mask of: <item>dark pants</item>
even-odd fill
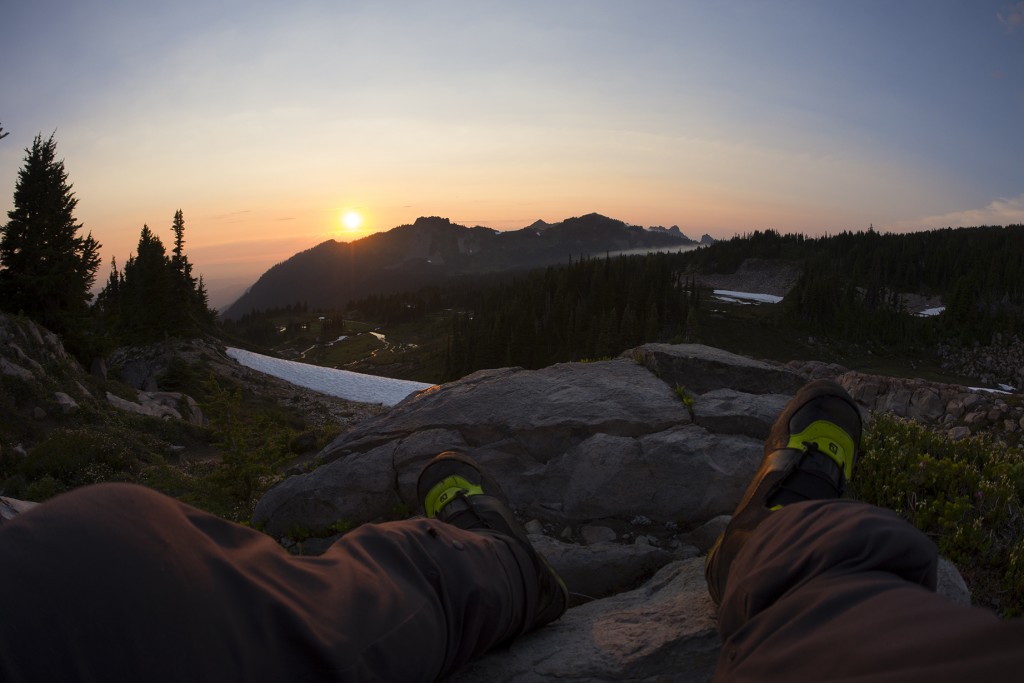
[[[718,621],[724,645],[715,675],[715,681],[979,681],[1024,681],[1024,620],[1002,621],[987,610],[957,605],[934,593],[937,552],[931,541],[892,512],[853,501],[832,500],[794,504],[768,516],[737,555],[729,575]]]
[[[63,495],[0,526],[0,681],[208,681],[435,680],[488,649],[519,634],[526,617],[524,595],[536,587],[525,585],[515,551],[501,540],[424,519],[362,527],[346,535],[319,558],[291,557],[264,534],[220,519],[141,487],[114,484],[90,487]]]

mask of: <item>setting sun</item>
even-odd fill
[[[353,231],[359,228],[363,222],[362,216],[357,212],[353,210],[347,210],[342,215],[340,220],[346,229]]]

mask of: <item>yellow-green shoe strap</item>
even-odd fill
[[[472,484],[463,478],[453,475],[442,480],[433,486],[425,496],[424,507],[427,517],[435,518],[442,508],[456,498],[460,492],[467,496],[483,494],[483,490],[480,486]]]
[[[841,468],[846,479],[850,480],[852,476],[852,469],[855,447],[852,437],[845,431],[833,423],[826,420],[818,420],[813,422],[800,432],[791,435],[788,444],[788,448],[803,449],[807,443],[815,443],[821,452],[829,456]]]

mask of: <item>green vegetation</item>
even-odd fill
[[[895,511],[933,539],[941,552],[957,565],[971,589],[974,602],[995,609],[1005,616],[1020,616],[1024,611],[1024,447],[1010,447],[984,435],[954,442],[913,422],[878,414],[865,433],[863,453],[854,478],[854,494],[857,498]]]
[[[579,260],[570,265],[534,271],[511,282],[480,292],[470,310],[455,314],[446,366],[446,378],[456,378],[482,368],[514,365],[536,369],[557,362],[617,355],[626,349],[649,341],[682,341],[690,339],[696,323],[701,296],[699,288],[678,276],[677,254],[653,254],[642,256]]]
[[[175,214],[172,226],[175,239],[171,257],[167,255],[161,240],[145,224],[142,229],[136,255],[129,257],[122,273],[113,261],[107,284],[98,296],[94,311],[106,336],[115,344],[143,344],[159,341],[169,336],[192,337],[212,327],[216,313],[209,308],[206,291],[201,277],[197,280],[192,274],[192,265],[184,251],[184,218],[180,208]]]
[[[63,336],[69,347],[78,352],[87,352],[89,345],[86,333],[90,292],[99,263],[99,243],[89,234],[81,236],[82,225],[75,220],[74,213],[78,201],[71,189],[63,160],[56,159],[56,143],[52,134],[47,140],[37,135],[26,153],[24,165],[19,172],[14,192],[13,208],[8,212],[8,222],[0,226],[0,304],[10,312],[24,314]]]
[[[760,230],[691,252],[577,260],[573,263],[500,278],[465,279],[408,293],[370,297],[351,304],[346,311],[310,312],[301,306],[249,314],[224,325],[225,331],[285,355],[307,349],[305,361],[422,381],[448,381],[482,368],[511,365],[535,368],[557,362],[612,356],[643,342],[701,342],[747,355],[778,360],[821,359],[863,369],[951,380],[940,372],[936,346],[989,341],[994,333],[1024,334],[1024,226],[940,230],[902,235],[883,235],[873,230],[816,238]],[[694,283],[700,274],[730,273],[752,256],[791,264],[802,276],[781,305],[746,306],[714,301]],[[349,333],[351,321],[360,320],[398,342],[387,348],[369,336],[352,335],[342,343],[326,345],[327,336],[315,332],[318,315],[346,322],[329,333]],[[940,298],[948,305],[943,315],[923,319],[907,312],[905,294]]]
[[[451,327],[451,312],[443,309],[440,300],[430,301],[429,294],[422,293],[392,297],[374,297],[355,303],[344,311],[310,311],[304,304],[246,314],[236,321],[227,319],[219,323],[223,332],[244,345],[288,359],[364,373],[425,382],[440,382],[443,378],[446,346]]]
[[[103,405],[84,402],[78,411],[63,416],[55,429],[38,420],[25,420],[20,411],[23,404],[44,405],[49,413],[59,415],[61,409],[48,398],[47,388],[5,376],[3,385],[16,391],[0,393],[0,494],[39,502],[74,487],[103,482],[131,482],[144,484],[206,510],[241,523],[247,523],[257,500],[300,454],[314,451],[336,436],[336,427],[309,428],[303,416],[287,410],[270,400],[244,394],[238,386],[182,363],[173,363],[165,377],[196,398],[209,423],[202,428],[177,420],[165,420],[118,411]],[[108,381],[92,391],[124,392],[117,382]],[[12,447],[21,442],[36,444],[22,454]]]

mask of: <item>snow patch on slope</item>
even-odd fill
[[[322,367],[299,362],[274,358],[244,350],[228,347],[227,355],[246,367],[321,393],[357,402],[376,403],[392,406],[412,394],[435,385],[411,381],[368,375],[344,370]]]

